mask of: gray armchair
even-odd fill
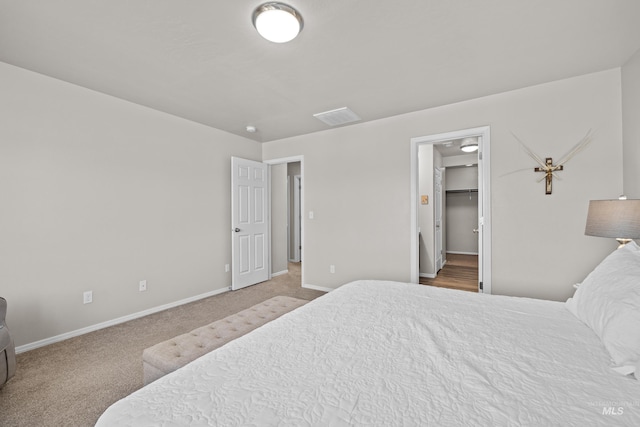
[[[16,365],[15,352],[15,346],[5,322],[5,320],[7,309],[7,303],[4,298],[0,297],[0,388],[2,388],[7,381],[15,374]]]

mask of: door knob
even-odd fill
[[[241,229],[237,228],[234,229],[234,230],[236,233],[241,231]]]
[[[473,233],[478,233],[479,231],[479,229],[473,229]]]

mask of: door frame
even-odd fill
[[[490,176],[490,126],[472,128],[411,138],[410,195],[410,275],[411,283],[419,283],[418,198],[419,200],[418,187],[419,178],[418,157],[419,144],[434,144],[450,140],[468,137],[479,137],[478,164],[478,187],[479,193],[478,197],[479,213],[479,280],[483,285],[482,293],[491,294],[491,217]]]
[[[271,165],[294,163],[295,162],[300,162],[300,175],[301,179],[300,200],[300,210],[301,214],[300,221],[300,245],[303,249],[301,252],[300,262],[302,263],[301,268],[301,286],[304,287],[305,281],[304,245],[305,237],[305,224],[303,212],[305,211],[304,208],[305,192],[304,187],[305,183],[304,174],[304,158],[304,155],[294,156],[267,160],[263,160],[262,163],[269,165],[268,172],[269,179],[268,196],[269,204],[271,201]],[[271,218],[270,216],[269,225],[269,233],[271,233]],[[270,271],[269,269],[271,276],[271,268]]]

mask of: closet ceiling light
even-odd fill
[[[461,150],[469,153],[478,150],[478,139],[474,137],[475,138],[464,138],[461,143]]]
[[[253,13],[252,20],[254,26],[260,35],[264,38],[275,43],[285,43],[291,41],[299,34],[303,27],[303,19],[299,12],[290,6],[277,2],[270,2],[260,5]]]

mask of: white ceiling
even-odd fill
[[[170,0],[0,0],[0,60],[72,83],[263,142],[329,128],[312,114],[346,106],[367,121],[620,66],[640,48],[640,1],[633,0],[287,0],[305,19],[304,31],[289,44],[273,44],[259,37],[251,23],[251,13],[262,1]],[[245,126],[251,124],[259,129],[255,134],[246,133]]]

